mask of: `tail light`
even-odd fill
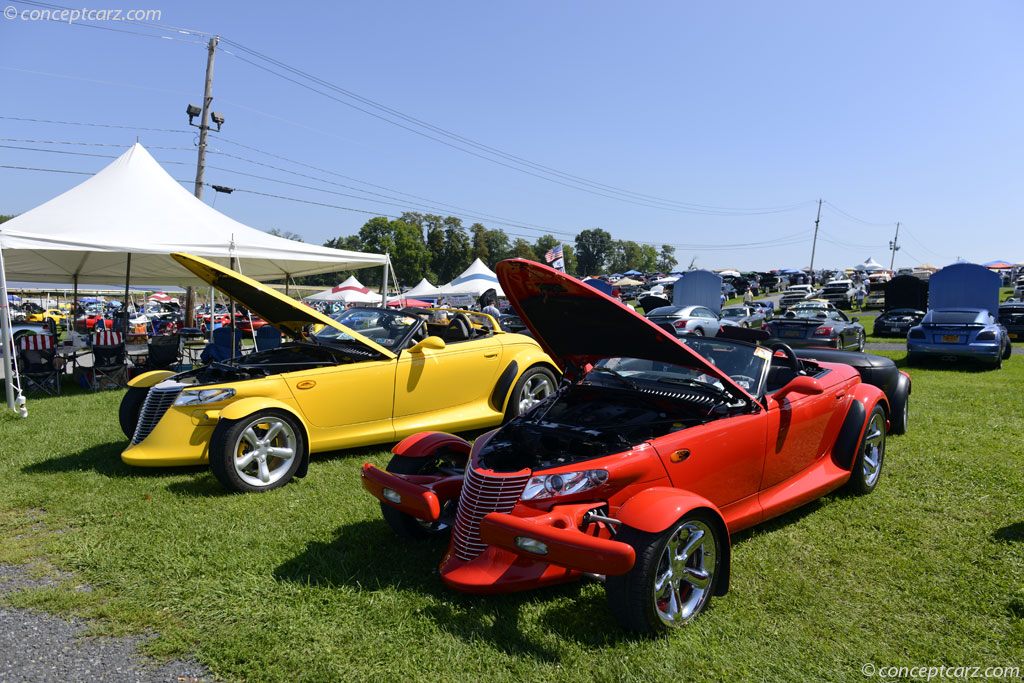
[[[678,329],[682,329],[686,327],[687,323],[689,322],[687,318],[682,320],[678,320],[673,322],[673,326]]]
[[[925,335],[923,330],[919,328],[912,328],[908,334],[908,338],[917,339],[925,339]]]
[[[769,331],[769,325],[768,327],[767,323],[762,323],[762,325],[761,327],[762,331]]]
[[[813,336],[832,336],[833,332],[833,328],[828,326],[823,326],[818,328],[814,331]]]
[[[996,336],[995,331],[991,330],[986,330],[981,332],[977,335],[976,339],[980,341],[988,341],[995,340]]]

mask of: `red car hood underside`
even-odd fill
[[[749,394],[713,365],[670,334],[623,304],[574,278],[547,266],[523,259],[510,259],[497,263],[496,270],[500,285],[515,310],[547,353],[570,372],[569,364],[582,368],[585,364],[612,357],[638,358],[664,362],[695,369],[719,380],[738,396],[750,398]]]

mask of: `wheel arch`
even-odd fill
[[[843,422],[833,446],[832,457],[836,465],[843,469],[850,470],[853,465],[860,442],[869,417],[876,406],[881,406],[888,424],[891,413],[891,408],[887,398],[881,390],[871,385],[862,383],[855,386],[851,391],[852,397]]]
[[[161,382],[165,379],[176,374],[172,371],[166,370],[156,370],[143,373],[131,379],[127,384],[128,387],[135,388],[149,388]]]
[[[513,389],[525,373],[536,367],[541,367],[551,372],[554,376],[556,390],[563,373],[554,363],[547,354],[538,349],[536,353],[530,351],[516,354],[510,362],[509,367],[516,366],[517,372],[509,374],[508,382],[499,398],[497,389],[501,388],[497,386],[492,397],[492,403],[495,409],[503,413],[508,410],[508,405]],[[504,375],[501,379],[505,379]]]
[[[440,449],[449,449],[455,452],[468,456],[471,450],[471,443],[455,435],[443,432],[421,432],[407,437],[393,447],[392,452],[396,455],[412,458],[422,458],[427,457]]]
[[[294,476],[299,477],[305,477],[308,471],[311,448],[309,429],[300,414],[291,406],[279,400],[266,397],[247,397],[231,403],[219,412],[217,425],[214,430],[221,430],[228,422],[239,420],[262,410],[277,410],[286,413],[295,419],[302,431],[304,448],[300,456],[301,460]]]
[[[710,501],[702,496],[685,490],[666,487],[652,487],[638,493],[626,501],[619,509],[615,517],[632,528],[649,533],[661,533],[685,515],[697,512],[707,513],[723,538],[721,578],[716,583],[714,595],[723,595],[728,591],[731,571],[731,542],[728,527],[719,509]]]

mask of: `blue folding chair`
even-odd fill
[[[271,325],[265,325],[256,330],[255,338],[257,350],[262,351],[277,348],[281,345],[282,336],[280,331]]]
[[[214,361],[224,361],[240,355],[241,332],[235,331],[235,345],[233,351],[231,347],[232,327],[217,327],[213,332],[213,343],[206,346],[200,357],[200,363],[207,364]]]

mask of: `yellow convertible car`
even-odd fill
[[[504,332],[490,316],[458,310],[354,308],[332,318],[237,273],[199,257],[177,253],[172,257],[201,278],[258,315],[293,340],[276,348],[258,351],[183,372],[153,371],[132,379],[119,411],[121,428],[131,441],[121,456],[126,464],[148,467],[209,464],[216,478],[229,489],[240,492],[267,491],[306,474],[310,453],[395,441],[424,430],[455,431],[494,427],[554,392],[560,370],[531,337]],[[324,325],[316,334],[304,335],[304,327]]]

